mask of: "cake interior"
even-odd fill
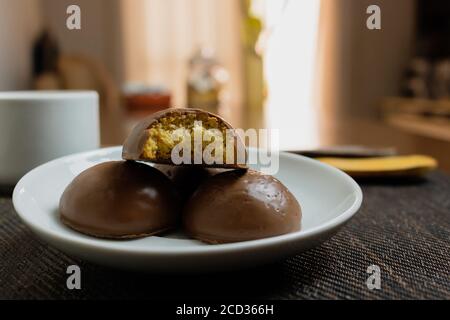
[[[198,146],[194,148],[194,142],[200,141],[203,150],[214,141],[214,147],[211,154],[220,156],[221,152],[224,162],[226,158],[226,147],[225,143],[227,126],[219,119],[207,114],[186,114],[168,115],[159,119],[147,129],[148,137],[145,143],[141,157],[147,160],[160,161],[168,161],[171,159],[172,149],[181,143],[184,145],[190,143],[191,159],[194,159],[194,153],[198,151]]]

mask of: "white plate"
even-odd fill
[[[21,219],[43,240],[65,252],[96,263],[133,270],[174,272],[213,271],[262,264],[298,253],[319,244],[331,236],[356,213],[362,203],[362,191],[355,181],[343,172],[314,160],[293,154],[280,153],[280,168],[276,177],[286,185],[299,201],[303,211],[302,231],[270,238],[229,244],[207,245],[195,240],[188,239],[182,233],[174,233],[159,237],[155,236],[133,240],[123,240],[119,241],[99,239],[78,233],[64,226],[58,219],[58,205],[61,194],[74,177],[84,170],[96,164],[121,158],[121,147],[113,147],[68,156],[51,161],[32,170],[21,179],[14,190],[13,199],[14,206]]]

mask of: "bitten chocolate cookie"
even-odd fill
[[[215,175],[204,182],[197,190],[187,203],[183,215],[184,226],[187,232],[193,237],[208,243],[222,243],[243,241],[264,238],[299,231],[301,224],[301,208],[293,194],[279,181],[273,177],[253,170],[243,171],[235,170]]]
[[[229,123],[219,116],[199,109],[182,108],[165,110],[151,115],[138,123],[127,138],[123,146],[122,158],[126,160],[144,161],[162,164],[172,164],[197,165],[205,167],[226,168],[246,168],[247,155],[244,143]],[[179,163],[173,160],[172,151],[179,156]],[[182,146],[190,146],[186,152],[176,149]]]
[[[111,161],[94,166],[82,172],[68,185],[60,199],[59,211],[62,222],[71,228],[89,235],[105,238],[133,238],[157,234],[175,227],[179,221],[180,211],[180,198],[173,184],[163,173],[152,167],[141,163],[125,161]]]

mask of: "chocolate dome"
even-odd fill
[[[150,166],[141,163],[125,161],[112,161],[99,164],[88,169],[77,176],[68,186],[61,197],[59,209],[62,222],[73,229],[86,234],[106,238],[132,238],[156,234],[175,227],[179,218],[180,199],[172,182],[158,170]]]
[[[218,174],[205,181],[197,190],[187,203],[183,215],[184,225],[188,233],[193,237],[209,243],[222,243],[242,241],[264,238],[293,232],[300,229],[301,221],[301,208],[293,194],[279,181],[274,177],[252,170],[244,171],[236,170]]]

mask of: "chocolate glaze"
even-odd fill
[[[180,199],[172,182],[158,170],[145,164],[126,161],[112,161],[97,165],[86,170],[76,177],[67,187],[60,200],[60,216],[63,223],[80,232],[90,235],[106,238],[132,238],[156,234],[175,227],[179,219],[180,207]]]
[[[211,117],[217,118],[219,122],[229,129],[233,129],[233,127],[221,117],[212,113],[200,109],[188,108],[171,108],[153,114],[140,121],[133,129],[132,131],[126,139],[123,145],[122,158],[126,160],[145,161],[150,161],[142,157],[142,155],[144,146],[149,136],[146,130],[156,122],[163,117],[190,114],[205,114]],[[208,165],[204,164],[200,166],[223,168],[246,168],[248,167],[244,164],[233,163],[235,164],[216,164]],[[235,144],[238,145],[244,146],[242,139],[235,134]],[[165,164],[174,164],[169,160],[159,160],[151,162]],[[245,157],[247,160],[247,151]]]
[[[222,243],[242,241],[264,238],[289,233],[299,230],[301,226],[301,208],[295,197],[284,185],[272,176],[263,174],[253,170],[244,171],[240,170],[234,170],[215,175],[204,182],[197,190],[185,206],[183,217],[185,229],[193,237],[209,243]]]
[[[183,199],[186,200],[190,197],[201,184],[203,182],[208,178],[222,172],[225,172],[230,169],[211,168],[207,168],[200,166],[195,166],[185,165],[177,166],[165,164],[155,164],[154,167],[159,170],[167,176],[173,182]]]
[[[157,164],[153,167],[159,170],[167,176],[173,182],[183,199],[186,200],[190,197],[201,183],[214,173],[210,170],[221,170],[219,169],[209,169],[199,166],[178,166],[163,164]]]

